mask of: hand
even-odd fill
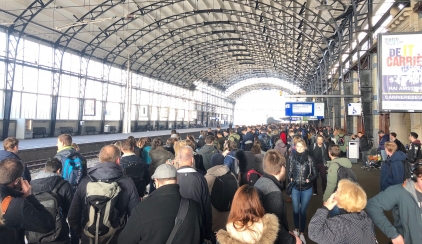
[[[22,188],[21,193],[23,193],[22,199],[23,198],[25,198],[32,194],[32,188],[30,184],[29,184],[27,180],[25,180],[21,179],[21,184]]]
[[[226,150],[221,154],[224,156],[226,156],[229,152],[230,151]]]
[[[405,244],[403,237],[400,235],[399,236],[393,239],[391,239],[393,244]]]
[[[330,197],[325,203],[324,201],[324,205],[328,210],[332,210],[334,207],[335,206],[337,205],[337,200],[334,199],[334,198],[336,195],[336,193],[333,193]]]
[[[296,240],[296,244],[302,244],[302,242],[299,237],[294,234],[293,232],[289,232],[290,234],[294,236]]]

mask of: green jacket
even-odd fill
[[[368,214],[374,222],[388,238],[393,239],[397,237],[400,233],[402,235],[406,244],[418,244],[422,243],[422,210],[418,205],[416,193],[415,184],[412,180],[408,179],[403,185],[394,185],[381,192],[368,201],[366,208]],[[394,221],[394,225],[389,221],[383,212],[392,210]]]
[[[236,140],[237,138],[237,142],[240,142],[240,135],[236,134],[238,133],[232,133],[234,134],[230,134],[228,137],[228,140],[235,141],[236,142],[235,138]]]
[[[344,138],[344,145],[342,146],[339,145],[340,148],[342,152],[346,152],[347,150],[349,138],[348,136],[342,134],[338,134],[336,137],[336,144],[338,145],[339,136],[345,137]]]
[[[339,166],[336,164],[338,163],[342,166],[346,168],[352,168],[352,164],[350,160],[346,158],[337,158],[331,161],[327,161],[328,170],[327,179],[327,186],[323,196],[323,200],[324,202],[328,200],[328,199],[334,191],[337,185],[337,173]]]

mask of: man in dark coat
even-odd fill
[[[134,208],[126,226],[119,236],[118,244],[142,244],[144,243],[165,244],[172,231],[182,198],[179,191],[179,186],[177,183],[177,172],[173,165],[165,164],[158,166],[152,177],[157,189],[144,200]],[[189,206],[187,214],[183,222],[180,226],[174,238],[172,243],[187,243],[198,244],[203,243],[203,237],[201,237],[202,221],[201,209],[198,203],[193,200],[189,200]],[[164,211],[156,211],[158,210],[166,210]]]
[[[368,157],[367,159],[368,151],[371,149],[369,144],[367,136],[362,133],[363,132],[358,132],[357,135],[359,139],[359,147],[362,154],[362,160],[363,164],[362,168],[366,168],[367,167],[367,163]]]
[[[182,197],[188,198],[194,200],[200,204],[202,213],[202,216],[204,220],[204,225],[205,239],[210,240],[213,234],[212,231],[212,215],[211,202],[209,190],[205,177],[196,171],[192,166],[194,161],[192,147],[186,146],[181,148],[178,154],[179,156],[179,165],[180,167],[177,172],[177,181],[180,186],[180,193]]]
[[[124,176],[121,168],[118,164],[120,163],[120,151],[115,145],[107,145],[100,150],[99,157],[100,163],[95,166],[88,171],[88,176],[83,179],[78,186],[71,205],[68,216],[68,222],[71,227],[81,239],[81,244],[86,244],[90,243],[90,238],[83,233],[83,229],[88,221],[89,206],[86,200],[87,190],[87,186],[91,179],[104,182],[108,180],[118,179],[117,182],[121,190],[118,196],[115,207],[118,211],[119,215],[118,218],[126,218],[130,215],[132,210],[140,201],[140,199],[136,188],[132,180],[126,176]],[[117,231],[117,232],[109,242],[110,244],[117,243],[117,238],[121,229]]]
[[[258,191],[261,201],[266,213],[274,214],[278,217],[279,223],[279,230],[277,239],[274,243],[278,244],[295,244],[300,241],[299,237],[289,232],[289,229],[286,214],[286,210],[283,198],[282,197],[282,186],[280,182],[284,181],[286,174],[286,159],[277,151],[272,149],[267,151],[264,160],[264,175],[255,183],[255,187]]]
[[[15,229],[18,233],[19,244],[25,244],[24,236],[26,231],[32,231],[42,233],[47,233],[53,230],[55,226],[55,220],[49,212],[35,197],[32,193],[31,187],[29,183],[21,177],[23,173],[24,169],[23,165],[14,158],[7,158],[0,162],[0,200],[2,203],[2,210],[4,219],[7,227]]]
[[[13,137],[9,137],[4,140],[3,144],[4,150],[0,150],[0,161],[1,161],[7,158],[14,158],[22,162],[18,155],[17,154],[19,150],[19,140]],[[24,167],[24,171],[22,176],[24,180],[27,180],[29,184],[31,181],[31,175],[28,168],[27,167],[25,163]]]
[[[416,139],[418,138],[418,134],[414,132],[411,132],[409,135],[409,139],[411,142],[410,147],[408,153],[408,158],[411,164],[417,163],[417,162],[421,156],[421,144],[420,140]]]
[[[397,134],[395,132],[391,132],[390,135],[390,141],[393,141],[397,146],[397,150],[401,151],[406,154],[407,153],[406,148],[401,141],[397,139]]]
[[[198,152],[198,154],[202,156],[203,161],[203,165],[207,171],[210,167],[211,169],[211,158],[213,154],[218,153],[219,153],[219,151],[214,145],[214,136],[210,135],[208,135],[205,139],[206,145],[203,146]]]

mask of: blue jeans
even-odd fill
[[[387,155],[385,150],[380,150],[381,157],[383,162],[386,160],[387,160]]]
[[[293,214],[295,229],[299,229],[299,231],[303,233],[305,229],[306,223],[306,213],[309,202],[312,196],[313,188],[312,190],[312,187],[307,190],[300,191],[294,188],[292,190],[292,195],[291,193],[293,208]]]

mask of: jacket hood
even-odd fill
[[[416,140],[411,143],[414,144],[415,144],[420,146],[421,144],[420,140]]]
[[[57,151],[57,155],[63,157],[67,157],[71,154],[76,152],[76,150],[71,146],[68,146],[64,147]]]
[[[63,178],[59,175],[53,173],[47,172],[40,172],[35,179],[31,181],[32,190],[36,193],[41,192],[47,192],[52,191],[59,181],[61,181]]]
[[[236,133],[232,133],[234,134],[231,134],[230,133],[229,138],[232,137],[237,138],[235,139],[240,140],[240,135]]]
[[[207,174],[212,176],[217,177],[227,174],[230,170],[226,165],[217,165],[213,167],[209,169],[208,168]]]
[[[401,151],[399,151],[399,150],[395,152],[391,155],[390,160],[393,161],[402,161],[406,159],[407,157],[407,155]]]
[[[23,196],[23,193],[22,193],[11,188],[6,185],[0,185],[0,200],[1,200],[6,197],[9,196],[16,198],[21,198],[19,197]]]
[[[416,202],[418,202],[418,199],[416,193],[415,182],[413,180],[409,179],[407,179],[403,184],[403,188],[412,195]]]
[[[8,158],[15,158],[20,159],[15,153],[4,150],[0,150],[0,160],[2,160]]]
[[[338,163],[342,166],[346,168],[352,168],[352,164],[350,160],[346,158],[337,158],[335,159],[326,163],[330,164],[329,165],[334,163]]]
[[[97,180],[106,180],[115,179],[119,178],[123,176],[123,173],[121,167],[115,163],[105,162],[107,163],[99,163],[95,166],[92,168],[88,170],[88,175],[96,179]]]
[[[265,214],[262,219],[263,225],[263,231],[259,239],[255,242],[248,242],[250,243],[269,244],[273,244],[276,240],[279,228],[278,218],[273,214]],[[245,242],[237,239],[232,235],[239,235],[250,236],[251,234],[249,231],[241,232],[236,231],[235,233],[230,233],[225,230],[220,230],[217,234],[217,239],[219,243],[224,244],[244,244]]]

